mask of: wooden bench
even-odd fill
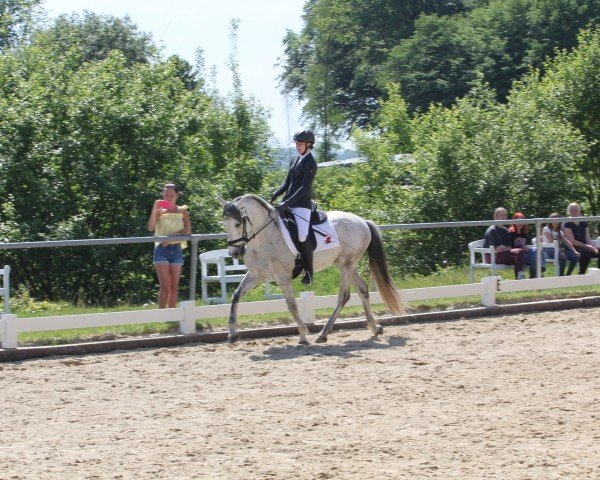
[[[2,275],[2,286],[0,289],[0,295],[3,299],[3,314],[10,314],[10,293],[9,295],[10,288],[10,284],[9,280],[10,274],[10,266],[6,265],[0,270],[0,275]]]
[[[205,303],[227,303],[228,299],[227,285],[241,282],[247,272],[247,268],[241,260],[233,258],[229,255],[228,249],[220,249],[201,253],[199,256],[201,267],[201,281],[202,301]],[[219,283],[221,295],[218,297],[208,297],[208,283]],[[272,299],[283,298],[283,295],[276,294],[272,294],[270,290],[270,283],[265,281],[265,299]],[[211,265],[216,266],[216,274],[208,273]]]

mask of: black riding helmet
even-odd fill
[[[301,130],[303,131],[299,131],[294,134],[293,139],[296,142],[305,142],[313,144],[315,143],[315,137],[314,133],[310,130]]]

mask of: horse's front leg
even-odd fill
[[[350,267],[340,268],[340,288],[338,296],[338,302],[334,310],[316,340],[317,343],[323,343],[327,342],[328,334],[332,331],[335,321],[344,305],[347,303],[350,297],[349,286],[349,278],[351,274]]]
[[[249,271],[244,277],[238,287],[235,291],[232,298],[230,313],[228,324],[229,328],[228,341],[231,345],[239,340],[239,334],[237,331],[237,310],[239,301],[245,293],[255,287],[261,282],[261,278]]]
[[[297,323],[299,332],[299,343],[305,345],[309,343],[307,339],[308,329],[301,318],[299,312],[297,304],[294,295],[294,291],[292,287],[291,280],[288,278],[278,278],[277,281],[286,300],[288,308]]]

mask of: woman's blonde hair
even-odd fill
[[[581,207],[578,203],[574,202],[573,202],[569,204],[567,208],[567,215],[570,215],[569,211],[571,208],[572,207],[577,207],[581,212]]]
[[[507,216],[508,214],[508,212],[506,208],[502,207],[497,207],[494,211],[493,218],[496,219],[498,213],[502,211],[506,212]]]

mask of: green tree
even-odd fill
[[[153,43],[151,35],[139,31],[136,25],[132,23],[129,17],[119,18],[107,15],[100,15],[87,11],[82,14],[61,15],[56,19],[51,27],[37,32],[35,42],[39,45],[45,45],[57,52],[65,52],[76,46],[80,51],[80,63],[106,59],[112,51],[117,50],[121,52],[126,60],[126,65],[130,66],[135,63],[145,63],[157,58],[158,50]]]
[[[450,109],[437,106],[415,120],[413,139],[415,146],[414,182],[418,186],[412,199],[416,221],[431,222],[490,218],[494,207],[504,206],[512,212],[519,210],[530,216],[546,216],[566,203],[573,190],[577,190],[580,182],[574,167],[585,157],[587,149],[586,141],[571,126],[537,110],[521,104],[502,105],[495,101],[495,92],[481,85]],[[458,229],[452,242],[443,241],[445,233],[434,232],[420,236],[418,257],[423,259],[426,251],[435,245],[440,258],[458,262],[464,255],[464,247],[472,238],[473,233],[465,229]],[[435,268],[435,259],[430,259],[429,269]]]
[[[499,0],[467,2],[412,2],[384,0],[363,0],[356,2],[345,0],[315,0],[305,4],[304,27],[299,34],[288,32],[284,40],[283,73],[280,80],[284,92],[296,94],[305,104],[305,114],[330,135],[348,132],[355,126],[363,127],[375,123],[380,98],[385,98],[387,84],[394,81],[400,84],[410,111],[425,110],[433,102],[449,106],[476,85],[480,75],[495,90],[497,99],[504,102],[513,82],[527,72],[530,67],[541,67],[547,56],[553,55],[557,48],[574,48],[578,29],[600,22],[600,4],[595,0]]]
[[[511,0],[503,1],[495,0],[487,6],[471,11],[468,18],[482,46],[478,60],[481,66],[479,70],[484,74],[484,79],[496,90],[498,99],[504,101],[512,86],[512,82],[519,79],[532,68],[542,68],[546,58],[554,56],[556,49],[571,49],[575,47],[579,30],[590,25],[597,25],[600,21],[600,4],[594,0]]]
[[[406,99],[411,109],[426,109],[430,103],[440,103],[449,107],[455,99],[463,96],[475,85],[480,74],[496,92],[498,100],[505,101],[513,81],[518,79],[532,67],[541,67],[547,56],[552,56],[556,48],[573,48],[576,44],[577,31],[590,23],[597,24],[600,19],[600,8],[597,1],[547,0],[542,2],[530,0],[502,0],[489,2],[462,15],[445,16],[423,15],[415,22],[415,30],[410,38],[402,39],[390,52],[381,76],[385,79],[399,82],[403,87]]]
[[[28,38],[36,23],[40,15],[40,5],[42,0],[0,0],[0,52],[16,46]]]
[[[221,231],[217,196],[259,187],[268,158],[266,115],[259,105],[241,96],[230,99],[209,94],[200,87],[202,78],[195,87],[186,80],[195,79],[178,59],[149,62],[134,62],[118,49],[113,49],[100,59],[86,60],[88,51],[79,44],[59,47],[41,32],[32,43],[0,57],[0,222],[4,239],[15,241],[138,236],[148,235],[146,225],[149,209],[165,181],[172,180],[181,185],[195,232]],[[6,252],[14,269],[16,285],[23,285],[37,298],[66,299],[113,304],[121,300],[144,301],[154,297],[154,274],[150,259],[150,244],[64,249],[49,254],[46,250]]]
[[[580,188],[581,180],[576,167],[585,159],[588,147],[584,138],[569,124],[535,108],[531,102],[510,102],[506,105],[498,102],[494,91],[481,83],[449,109],[438,104],[413,119],[408,119],[406,104],[397,91],[390,89],[389,99],[382,104],[378,130],[356,133],[357,143],[369,162],[353,174],[349,188],[357,188],[355,200],[345,199],[345,206],[384,223],[455,221],[490,218],[494,208],[501,205],[513,212],[520,209],[530,216],[546,216],[553,210],[561,211],[573,192]],[[458,263],[464,259],[465,245],[474,238],[483,234],[483,229],[458,229],[452,232],[452,241],[448,241],[448,230],[432,230],[387,234],[386,248],[397,271],[423,274],[431,272],[444,265]],[[409,150],[413,155],[398,155]],[[339,195],[333,199],[346,198]]]
[[[304,12],[304,27],[299,34],[288,32],[284,40],[283,72],[281,76],[282,91],[296,94],[300,100],[306,100],[306,114],[333,136],[341,129],[350,130],[353,125],[363,126],[368,124],[377,108],[377,99],[383,94],[377,74],[385,61],[390,50],[403,38],[407,38],[412,34],[415,21],[421,13],[449,14],[464,11],[466,2],[440,1],[356,0],[315,0],[306,2]]]
[[[419,109],[426,110],[430,103],[439,103],[449,107],[455,99],[466,95],[477,78],[478,63],[478,51],[482,48],[470,24],[461,17],[423,15],[415,23],[415,32],[411,37],[402,41],[391,50],[385,65],[385,73],[381,78],[387,78],[400,84],[411,110]]]
[[[577,200],[589,207],[589,214],[596,215],[600,214],[600,145],[597,141],[600,137],[600,66],[600,27],[592,30],[583,31],[580,35],[578,48],[570,52],[563,49],[554,59],[547,62],[544,67],[545,73],[543,77],[536,70],[520,84],[511,97],[511,103],[528,106],[533,111],[549,115],[558,120],[570,124],[584,136],[589,146],[589,153],[574,165],[577,169],[577,174],[581,181],[581,189],[570,191],[571,201]],[[562,212],[566,204],[561,206]]]

